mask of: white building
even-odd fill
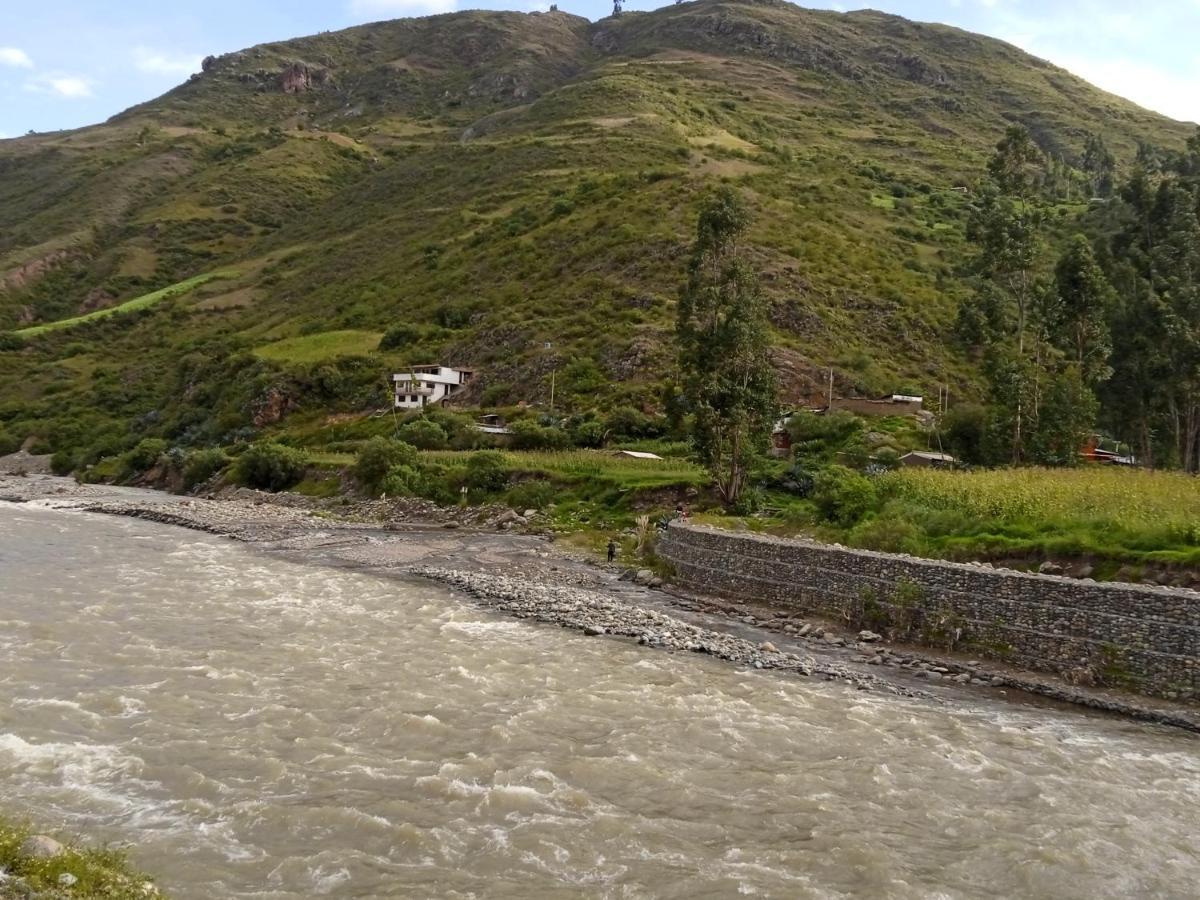
[[[441,403],[458,393],[474,377],[474,371],[469,369],[457,369],[443,366],[434,365],[430,366],[414,366],[407,372],[392,375],[396,408],[415,409]]]

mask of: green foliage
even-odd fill
[[[17,334],[9,332],[0,332],[0,352],[11,352],[18,351],[24,348],[25,344],[24,340]]]
[[[389,327],[383,334],[378,343],[378,350],[383,351],[388,351],[404,349],[416,343],[422,336],[422,329],[413,324],[401,322]]]
[[[470,490],[479,494],[490,494],[502,491],[508,481],[504,454],[497,451],[479,451],[469,455],[466,464],[466,485]]]
[[[401,425],[397,431],[397,439],[420,450],[437,450],[444,449],[448,446],[449,440],[446,429],[436,422],[428,418],[420,418]]]
[[[844,527],[853,526],[876,507],[878,498],[874,484],[868,477],[842,466],[831,466],[822,470],[814,479],[812,499],[823,516],[828,520]]]
[[[412,445],[399,440],[376,436],[367,441],[359,451],[352,469],[354,477],[367,490],[373,493],[379,490],[385,478],[392,469],[398,466],[415,467],[418,457],[418,450]]]
[[[169,442],[163,439],[155,438],[147,438],[142,440],[133,448],[122,455],[120,463],[120,479],[125,480],[145,472],[157,465],[169,447]]]
[[[188,491],[207,481],[214,475],[226,468],[229,463],[229,457],[221,448],[205,448],[190,452],[185,456],[182,468],[183,490]]]
[[[62,449],[54,452],[51,457],[50,463],[50,467],[53,474],[62,476],[71,474],[78,465],[78,460],[76,454],[70,450],[66,449]]]
[[[865,428],[861,418],[845,410],[835,410],[824,415],[805,410],[800,410],[790,417],[787,428],[793,443],[793,454],[798,458],[830,461],[837,455],[863,447]]]
[[[284,490],[296,484],[304,477],[309,461],[303,452],[291,447],[275,443],[265,442],[253,444],[245,449],[233,464],[232,475],[238,483],[255,488],[274,492]]]
[[[8,455],[17,451],[21,445],[21,440],[2,426],[0,426],[0,456]]]
[[[549,426],[543,426],[532,420],[526,419],[515,422],[510,425],[512,446],[519,450],[537,450],[560,449],[566,448],[570,443],[570,435],[560,428]]]
[[[776,410],[774,369],[770,357],[766,308],[755,276],[739,253],[739,241],[744,238],[750,217],[743,201],[734,190],[724,186],[706,199],[699,216],[688,280],[679,300],[676,335],[685,394],[693,412],[693,437],[700,457],[711,472],[726,503],[736,504],[745,488],[750,464],[765,452]]]
[[[514,509],[523,511],[528,509],[543,510],[554,502],[559,492],[554,485],[547,481],[536,480],[523,482],[510,488],[505,496],[506,503]]]

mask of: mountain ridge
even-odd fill
[[[131,300],[218,270],[238,273],[137,312],[46,333],[0,356],[1,421],[18,436],[59,432],[70,410],[114,433],[158,410],[150,430],[190,440],[215,440],[295,411],[363,411],[383,402],[378,373],[418,356],[480,367],[477,401],[544,400],[549,370],[576,362],[602,372],[606,400],[655,409],[672,367],[670,336],[675,291],[682,278],[697,197],[715,181],[730,181],[746,194],[756,217],[749,254],[764,276],[787,401],[800,403],[819,390],[829,365],[846,391],[929,390],[942,382],[969,396],[979,383],[976,363],[952,342],[971,189],[992,146],[1010,123],[1025,124],[1046,153],[1078,167],[1088,134],[1101,133],[1125,166],[1142,139],[1168,151],[1182,146],[1190,129],[1100,90],[1001,41],[881,13],[811,11],[773,0],[703,0],[594,22],[567,14],[466,12],[386,22],[268,44],[208,59],[201,75],[98,126],[0,143],[0,331],[29,328]],[[362,335],[289,361],[278,352],[329,333]],[[398,347],[378,352],[371,343],[400,324],[412,332]],[[1062,206],[1061,231],[1087,211],[1078,194]],[[219,412],[202,428],[190,397],[199,395]],[[339,371],[321,383],[321,366]]]

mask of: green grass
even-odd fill
[[[182,295],[201,285],[218,278],[236,277],[237,272],[225,271],[200,275],[124,302],[115,306],[98,310],[87,314],[18,330],[16,334],[22,337],[31,337],[80,325],[113,316],[148,308],[169,298]]]
[[[319,362],[339,357],[369,354],[376,350],[382,333],[353,330],[341,330],[314,334],[284,339],[256,348],[254,352],[259,357],[270,361],[293,363],[308,363]]]
[[[62,853],[47,859],[35,859],[20,854],[21,843],[34,831],[26,825],[19,825],[0,819],[0,871],[8,878],[20,878],[30,890],[29,896],[80,898],[84,900],[151,900],[164,896],[145,876],[133,870],[125,854],[117,850],[87,848],[64,841],[66,848]],[[9,882],[0,880],[0,898],[15,898],[28,896]],[[61,887],[59,880],[64,874],[76,879],[71,887]]]
[[[539,475],[576,483],[588,482],[634,490],[708,485],[709,477],[699,466],[682,459],[665,459],[661,461],[620,458],[607,451],[574,450],[570,451],[507,451],[503,453],[506,471]],[[422,455],[429,460],[453,464],[466,462],[469,452],[449,451],[428,451]]]
[[[767,514],[747,519],[709,513],[710,524],[764,531],[780,535],[803,535],[859,547],[953,560],[987,560],[1034,567],[1043,559],[1091,562],[1097,578],[1111,578],[1124,567],[1124,578],[1138,580],[1144,567],[1194,569],[1200,566],[1200,480],[1180,473],[1087,466],[1076,469],[1017,468],[963,472],[904,468],[872,479],[876,495],[873,507],[855,524],[840,527],[824,520],[813,502],[775,491],[767,492]]]

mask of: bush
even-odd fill
[[[569,435],[561,429],[552,427],[545,427],[531,420],[522,420],[512,424],[510,428],[513,447],[522,450],[565,449],[570,443]]]
[[[146,438],[141,441],[133,448],[121,456],[120,478],[123,480],[145,472],[156,466],[160,458],[167,450],[169,445],[166,440],[154,438]]]
[[[515,486],[509,490],[506,496],[506,501],[510,507],[519,511],[530,509],[541,510],[553,503],[558,492],[554,485],[546,481],[528,481]]]
[[[584,448],[597,449],[603,446],[607,432],[603,424],[595,420],[587,420],[575,424],[571,429],[571,440],[575,446]]]
[[[507,483],[507,474],[504,469],[505,461],[504,455],[497,451],[485,451],[472,453],[467,461],[465,483],[471,491],[483,494],[491,494],[503,490]]]
[[[650,417],[633,407],[627,406],[615,409],[605,420],[605,426],[613,439],[635,439],[660,437],[665,431],[665,423]]]
[[[812,497],[822,515],[828,520],[845,527],[852,527],[876,506],[878,498],[875,486],[867,477],[842,466],[831,466],[820,472],[815,478]]]
[[[448,444],[448,435],[446,430],[436,422],[426,418],[420,418],[402,425],[398,430],[397,435],[400,440],[414,447],[424,450],[435,450],[444,449]]]
[[[23,349],[25,342],[19,335],[9,332],[0,332],[0,352],[17,351]]]
[[[905,519],[884,515],[857,524],[848,537],[849,543],[855,546],[873,550],[920,555],[923,550],[923,531],[919,526]]]
[[[50,464],[51,471],[56,475],[68,475],[75,470],[78,464],[75,454],[68,450],[65,449],[56,451],[51,457]]]
[[[360,451],[352,469],[355,479],[368,491],[377,492],[391,469],[397,466],[416,466],[418,461],[417,450],[413,445],[397,440],[376,436],[365,443]]]
[[[793,454],[798,457],[818,457],[827,458],[839,452],[862,445],[864,425],[860,418],[845,410],[837,410],[824,415],[803,410],[794,414],[788,422],[787,428],[793,442]]]
[[[207,448],[191,452],[185,458],[182,469],[183,489],[189,491],[208,480],[214,475],[224,469],[229,464],[229,458],[224,451],[218,448]]]
[[[283,490],[296,484],[303,478],[308,464],[305,454],[296,449],[275,443],[257,443],[246,449],[234,464],[233,473],[235,480],[244,485],[273,492]]]
[[[400,464],[390,468],[382,480],[380,485],[383,493],[390,497],[410,496],[419,493],[423,480],[422,472],[415,466],[408,464]]]
[[[378,349],[384,351],[402,349],[419,340],[422,335],[421,329],[415,325],[407,323],[398,323],[385,331],[378,344]]]
[[[20,448],[21,440],[12,434],[2,427],[0,427],[0,456],[7,455],[15,452]]]

